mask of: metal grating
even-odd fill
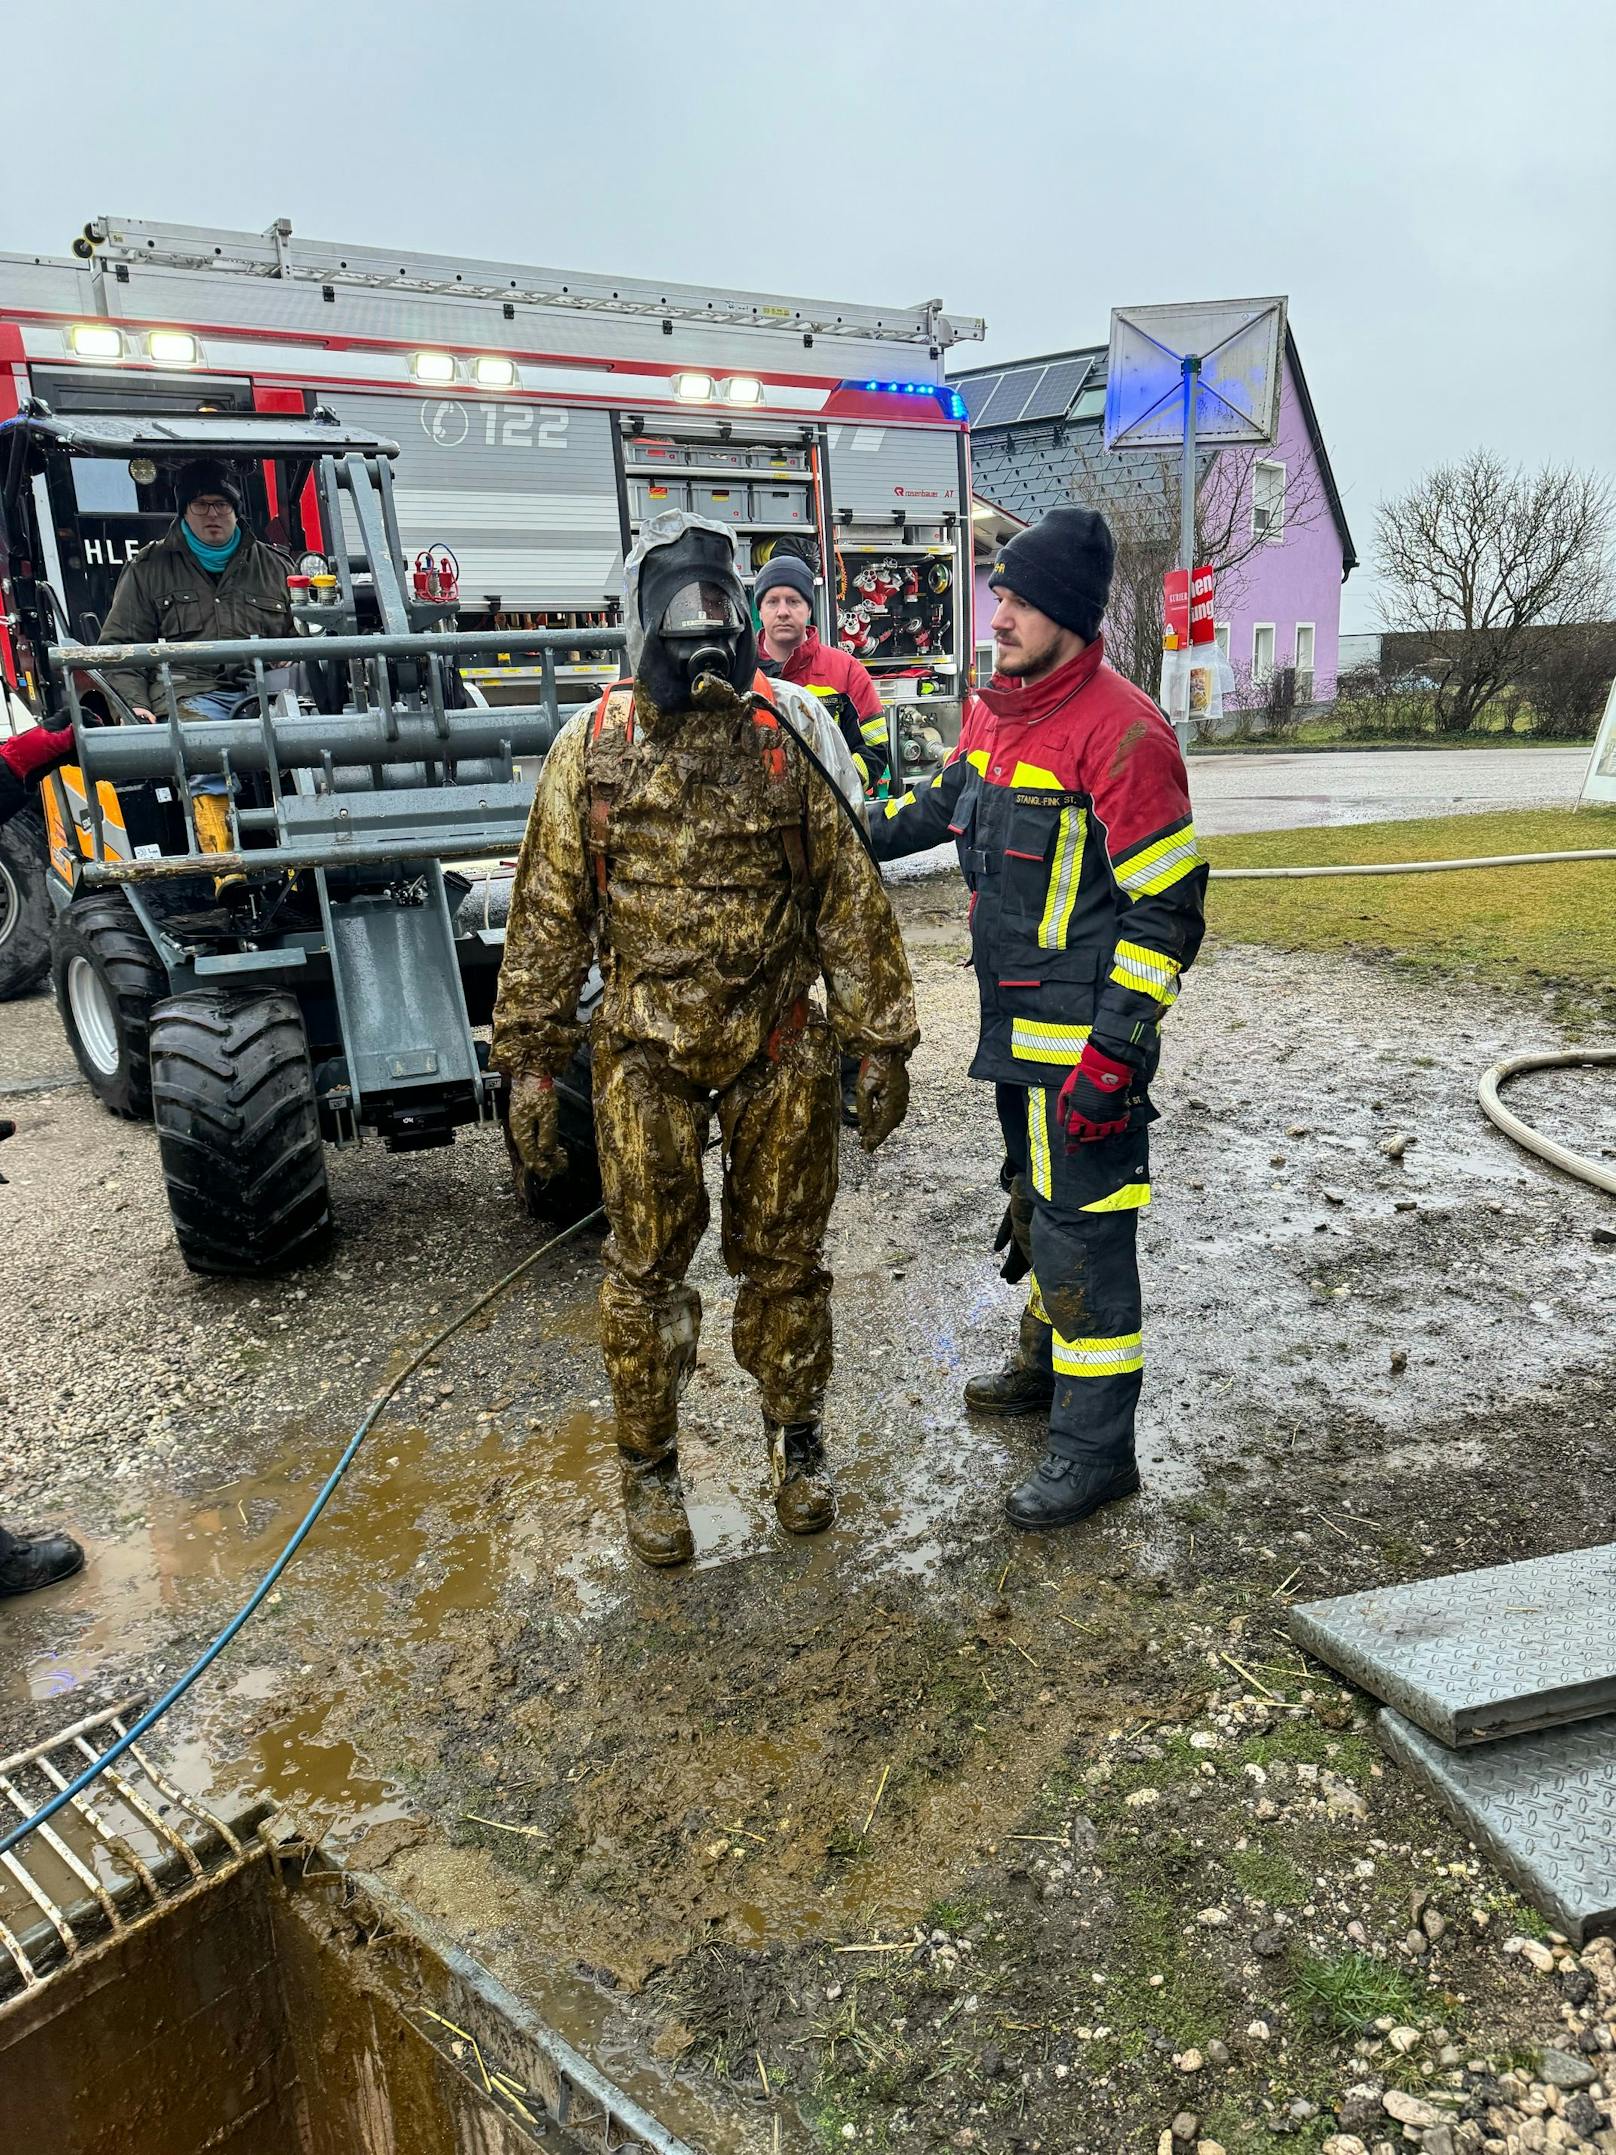
[[[1616,1714],[1564,1728],[1512,1737],[1472,1750],[1453,1752],[1395,1712],[1384,1708],[1379,1717],[1380,1736],[1390,1756],[1435,1796],[1522,1894],[1574,1943],[1616,1928]]]
[[[121,1932],[157,1905],[256,1856],[251,1834],[270,1806],[261,1804],[231,1826],[177,1787],[136,1745],[87,1792],[0,1860],[0,1999],[36,1988],[49,1972],[108,1934]],[[118,1735],[146,1702],[132,1697],[0,1762],[0,1801],[24,1819],[63,1788]]]
[[[1616,1543],[1293,1607],[1289,1626],[1296,1642],[1446,1744],[1458,1747],[1560,1725],[1616,1710]]]

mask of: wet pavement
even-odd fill
[[[1412,819],[1517,808],[1573,808],[1590,758],[1587,747],[1488,750],[1411,750],[1225,753],[1192,756],[1190,774],[1197,828],[1210,837],[1274,829]]]

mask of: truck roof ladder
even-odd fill
[[[261,235],[108,216],[87,223],[74,252],[99,268],[136,265],[471,299],[625,316],[769,328],[827,337],[842,336],[943,348],[984,337],[986,325],[978,318],[951,319],[938,299],[897,309],[838,304],[783,295],[670,284],[527,266],[298,239],[294,244],[290,219],[278,218]]]

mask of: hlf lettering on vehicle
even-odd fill
[[[120,540],[114,538],[102,539],[86,539],[83,543],[83,562],[86,567],[124,567],[140,550],[145,541],[136,535]]]

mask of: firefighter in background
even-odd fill
[[[593,956],[605,982],[591,1032],[595,1125],[609,1235],[600,1300],[602,1349],[612,1387],[629,1545],[648,1564],[678,1564],[694,1552],[677,1469],[678,1401],[695,1365],[702,1304],[684,1277],[709,1218],[702,1159],[715,1118],[723,1147],[723,1259],[740,1284],[732,1329],[736,1359],[759,1383],[777,1517],[788,1532],[811,1533],[829,1524],[836,1508],[820,1427],[833,1350],[824,1239],[837,1182],[837,1049],[858,1055],[861,1141],[873,1152],[901,1121],[908,1098],[907,1059],[918,1037],[908,961],[879,875],[855,827],[863,802],[841,738],[811,697],[757,673],[753,630],[728,530],[676,510],[649,523],[628,559],[624,621],[633,675],[564,729],[546,758],[515,878],[494,1026],[492,1059],[506,1077],[512,1150],[540,1178],[561,1166],[555,1081],[578,1044],[577,1000]],[[778,705],[840,780],[842,800],[774,715]],[[809,996],[822,975],[829,1016]]]
[[[177,517],[169,532],[136,554],[121,573],[99,640],[103,644],[235,640],[253,637],[290,637],[294,632],[286,578],[293,568],[287,556],[257,537],[240,521],[243,501],[240,479],[230,466],[216,459],[198,458],[180,466],[175,480]],[[251,666],[244,662],[221,673],[220,668],[174,669],[173,686],[182,719],[232,718],[244,700],[251,677]],[[232,851],[225,776],[221,774],[191,780],[192,811],[199,845],[203,852]],[[109,683],[143,720],[152,720],[155,692],[149,673],[136,667],[108,669]]]
[[[1150,1201],[1148,1085],[1159,1060],[1159,1027],[1201,942],[1206,871],[1196,846],[1184,762],[1170,727],[1150,699],[1106,666],[1100,634],[1115,554],[1111,531],[1097,512],[1066,506],[1012,539],[991,573],[996,671],[988,687],[968,701],[957,751],[931,784],[887,803],[872,832],[878,856],[891,859],[954,838],[972,899],[973,959],[979,982],[980,1034],[970,1076],[994,1083],[1006,1150],[1007,1224],[1031,1281],[1016,1354],[1003,1369],[968,1380],[965,1402],[984,1414],[1049,1414],[1048,1454],[1006,1500],[1010,1521],[1028,1530],[1064,1526],[1137,1489],[1135,1417],[1144,1360],[1136,1243],[1137,1212]]]
[[[0,1525],[0,1597],[14,1596],[57,1583],[75,1574],[84,1564],[84,1549],[68,1536],[55,1534],[14,1534]],[[0,741],[0,826],[28,804],[30,783],[37,783],[44,773],[73,756],[72,728],[49,729],[37,725]],[[16,1124],[0,1117],[0,1142],[13,1136]]]
[[[759,660],[763,673],[800,685],[830,704],[868,792],[872,793],[889,766],[887,717],[875,684],[867,669],[850,653],[823,644],[812,623],[814,577],[807,563],[797,556],[777,554],[755,575],[752,592],[762,631]]]

